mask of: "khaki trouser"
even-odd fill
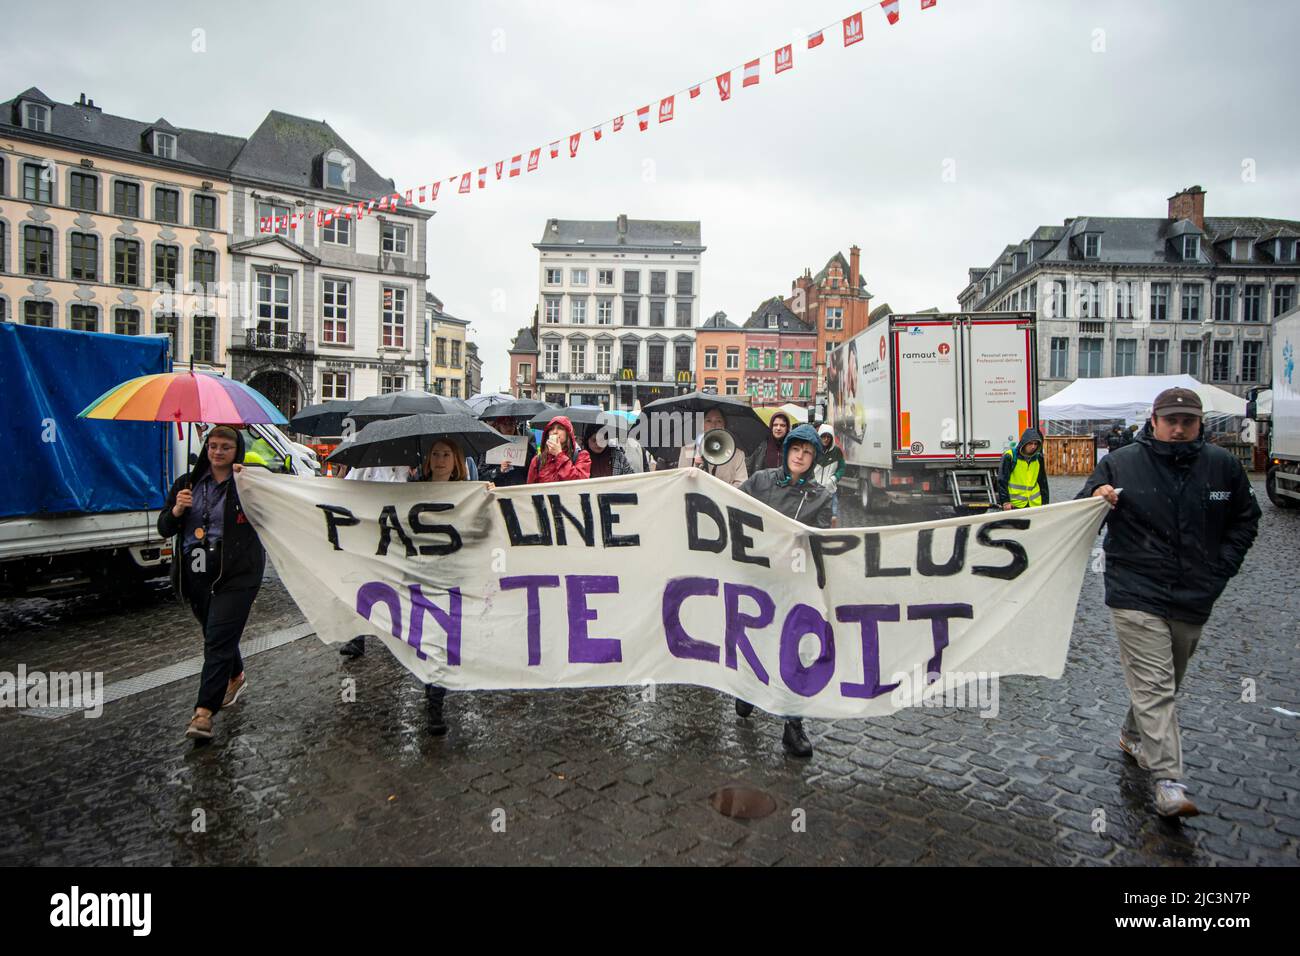
[[[1111,608],[1112,616],[1119,643],[1121,660],[1131,701],[1124,728],[1128,734],[1140,736],[1143,758],[1154,779],[1182,779],[1183,769],[1180,734],[1175,709],[1175,694],[1183,679],[1188,662],[1197,646],[1203,626],[1162,618],[1148,612]]]

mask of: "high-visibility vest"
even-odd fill
[[[1043,505],[1039,484],[1040,468],[1041,462],[1036,458],[1030,461],[1017,459],[1007,482],[1008,495],[1013,508],[1023,508]],[[1015,450],[1007,451],[1006,456],[1015,456]]]

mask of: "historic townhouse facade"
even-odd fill
[[[228,367],[231,200],[224,169],[244,143],[237,138],[175,127],[162,118],[150,123],[107,114],[83,95],[77,103],[61,104],[33,87],[0,106],[0,320],[93,332],[170,335],[175,364],[222,371]]]
[[[817,341],[815,350],[816,390],[820,392],[825,389],[826,357],[832,350],[867,327],[872,297],[860,269],[860,248],[853,244],[848,260],[838,250],[814,277],[809,268],[791,284],[791,295],[784,303],[803,323],[817,331]]]
[[[535,338],[539,361],[534,397],[559,404],[593,404],[624,409],[696,388],[695,335],[699,314],[702,246],[699,221],[630,220],[622,214],[613,221],[576,221],[549,219],[539,242],[539,293]]]
[[[443,310],[443,302],[431,293],[426,293],[425,300],[429,389],[436,394],[457,398],[466,398],[474,394],[470,383],[467,332],[469,321],[454,317]]]
[[[433,213],[405,205],[356,219],[341,218],[319,223],[308,215],[296,229],[282,224],[272,233],[260,232],[260,221],[267,216],[284,218],[307,207],[329,207],[392,194],[395,189],[326,123],[271,111],[229,166],[233,215],[231,245],[233,275],[242,293],[232,303],[235,326],[230,350],[232,374],[260,390],[288,414],[310,403],[334,399],[356,399],[408,389],[424,389],[427,377],[425,303],[427,272],[426,223]]]
[[[696,366],[700,391],[740,397],[747,395],[744,370],[746,338],[744,330],[727,319],[725,313],[719,311],[702,323],[697,331],[696,342]]]
[[[1166,218],[1083,217],[1065,220],[1063,226],[1042,226],[1023,242],[1007,246],[991,267],[970,269],[969,283],[957,298],[963,311],[1033,310],[1037,312],[1041,396],[1048,397],[1080,377],[1186,373],[1240,395],[1271,380],[1271,323],[1296,304],[1300,275],[1300,221],[1249,217],[1205,217],[1205,192],[1196,185],[1169,197]]]
[[[818,331],[801,321],[778,296],[762,303],[744,324],[745,346],[745,388],[752,405],[761,406],[789,403],[808,404],[814,399],[817,377],[815,360],[818,338]]]

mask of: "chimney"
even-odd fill
[[[1186,219],[1190,220],[1199,229],[1204,230],[1204,201],[1205,191],[1198,185],[1194,185],[1183,190],[1170,197],[1168,201],[1168,218],[1175,221]]]
[[[620,214],[617,218],[617,231],[620,236],[625,236],[627,233],[627,228],[628,222],[626,214]]]
[[[855,245],[850,247],[850,267],[849,286],[851,294],[856,294],[859,287],[860,265],[860,248]]]

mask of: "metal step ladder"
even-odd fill
[[[995,505],[998,500],[992,471],[987,469],[959,469],[947,472],[949,486],[953,499],[953,507],[960,508],[985,507]]]

